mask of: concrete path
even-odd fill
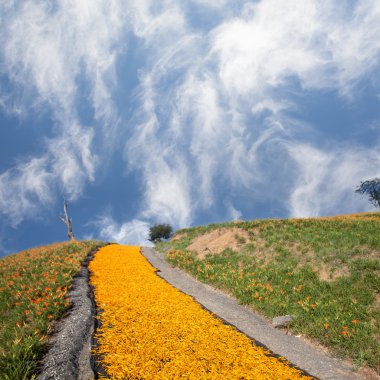
[[[264,319],[245,307],[238,304],[236,300],[229,296],[209,286],[199,282],[189,275],[179,269],[171,267],[164,259],[162,254],[157,253],[153,248],[143,248],[142,253],[153,266],[159,270],[158,275],[164,279],[169,283],[183,292],[193,297],[206,308],[227,322],[233,325],[249,337],[259,342],[264,345],[273,352],[284,357],[292,363],[310,374],[322,380],[356,380],[362,378],[353,372],[353,368],[340,360],[332,358],[322,351],[317,349],[301,339],[291,335],[287,335],[282,331],[278,330],[273,327]]]

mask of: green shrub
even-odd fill
[[[157,224],[150,228],[149,235],[149,240],[154,243],[159,242],[164,239],[165,240],[169,239],[172,235],[173,231],[172,227],[168,224]]]

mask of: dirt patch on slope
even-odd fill
[[[248,232],[240,228],[236,227],[237,228],[224,228],[213,230],[195,238],[194,239],[188,249],[196,252],[199,258],[204,258],[206,254],[217,254],[228,248],[233,250],[237,250],[244,246],[249,239],[249,235]]]
[[[231,249],[253,257],[259,266],[266,266],[272,262],[276,262],[277,256],[285,254],[278,251],[278,247],[279,243],[269,245],[267,239],[260,236],[260,227],[252,228],[248,230],[238,227],[221,227],[207,232],[193,239],[187,249],[196,253],[198,259],[204,259],[207,254],[219,254],[226,249]],[[326,257],[318,255],[313,251],[312,247],[297,241],[281,241],[280,243],[282,248],[287,251],[289,256],[296,260],[295,268],[301,268],[307,265],[311,266],[321,281],[331,282],[345,277],[349,277],[351,273],[348,264],[341,261],[337,253],[333,252],[325,253]],[[368,259],[378,259],[378,251],[362,245],[360,253],[355,256]],[[187,233],[180,233],[172,238],[172,240],[178,240],[187,236]],[[327,263],[324,259],[328,259]]]
[[[347,265],[345,265],[341,264],[340,267],[336,267],[332,268],[328,265],[324,263],[323,263],[314,268],[320,280],[330,282],[330,281],[334,281],[342,277],[349,277],[350,275],[350,271]]]
[[[273,246],[268,246],[265,239],[258,236],[258,232],[254,230],[247,231],[237,227],[232,228],[220,228],[206,233],[195,238],[187,248],[191,251],[196,252],[198,258],[203,259],[208,254],[218,254],[228,248],[238,252],[248,244],[252,245],[250,254],[258,260],[258,264],[266,266],[276,257],[277,253]],[[349,267],[346,264],[340,263],[339,266],[324,263],[316,259],[314,252],[311,249],[303,250],[301,244],[297,243],[293,245],[284,245],[284,248],[288,250],[290,255],[297,259],[297,267],[302,267],[305,265],[311,265],[321,281],[334,281],[341,277],[346,277],[350,275]]]
[[[185,234],[187,233],[179,233],[170,238],[171,241],[174,241],[179,240],[188,235]]]

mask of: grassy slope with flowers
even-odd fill
[[[98,345],[95,351],[102,359],[102,365],[110,379],[117,379],[245,379],[311,379],[300,371],[289,366],[286,360],[268,356],[264,349],[253,344],[251,340],[231,326],[227,326],[209,312],[205,310],[189,296],[181,292],[156,275],[155,270],[140,252],[140,247],[110,245],[100,249],[90,263],[91,281],[94,287],[95,299],[102,311],[100,318],[101,326],[97,332]]]
[[[156,248],[166,252],[166,257],[169,262],[187,271],[201,281],[210,284],[234,295],[242,304],[246,304],[268,317],[290,314],[296,317],[291,329],[294,334],[302,334],[317,340],[337,354],[352,358],[358,366],[368,365],[380,372],[380,233],[380,213],[367,213],[328,218],[276,220],[261,220],[218,224],[181,230],[176,232],[177,238],[165,243],[159,243]],[[188,249],[194,239],[216,229],[237,228],[244,229],[248,234],[248,239],[236,236],[240,243],[240,248],[234,251],[227,249],[218,255],[210,253],[201,258]]]
[[[78,272],[88,253],[93,249],[104,244],[96,241],[58,243],[31,249],[0,259],[0,378],[4,380],[13,379],[33,379],[38,368],[38,362],[46,344],[46,339],[53,321],[63,316],[69,306],[65,295],[74,275]]]

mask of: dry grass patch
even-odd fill
[[[317,274],[319,279],[323,281],[334,281],[340,278],[345,277],[349,277],[350,275],[350,271],[348,267],[349,266],[343,265],[338,268],[333,268],[333,269],[327,264],[322,263],[317,267],[315,269],[316,274]]]

